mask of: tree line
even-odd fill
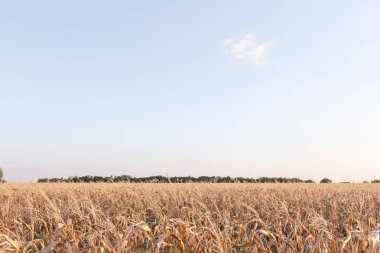
[[[133,177],[129,175],[102,177],[104,176],[93,176],[88,175],[79,177],[77,176],[65,178],[42,178],[38,179],[38,183],[57,183],[61,182],[72,183],[116,183],[120,182],[137,183],[315,183],[315,181],[309,179],[307,180],[302,180],[298,178],[270,177],[261,177],[256,179],[252,178],[244,177],[232,177],[228,176],[224,177],[218,176],[206,176],[194,177],[190,176],[184,177],[167,177],[159,175],[158,176],[140,177]],[[0,183],[7,183],[4,179],[4,174],[2,169],[0,166]],[[324,178],[318,182],[322,183],[333,183],[329,178]],[[373,183],[380,183],[380,179],[375,179],[370,182]],[[363,181],[363,183],[370,183],[367,181]],[[351,183],[349,182],[340,182],[343,183]]]
[[[194,177],[190,176],[182,177],[167,177],[159,175],[158,176],[140,177],[133,177],[128,175],[103,177],[101,176],[92,176],[88,175],[79,177],[78,176],[66,178],[42,178],[37,181],[40,183],[57,182],[80,183],[92,183],[90,182],[99,183],[107,182],[112,183],[122,182],[137,183],[203,183],[316,183],[312,180],[302,180],[298,178],[270,177],[262,177],[257,179],[244,177],[232,177],[228,176],[224,177],[216,176],[206,176]],[[331,180],[325,179],[320,181],[323,183],[331,183]]]

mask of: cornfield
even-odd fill
[[[380,186],[373,184],[132,184],[125,183],[105,184],[55,184],[0,184],[0,252],[205,252],[380,252],[378,244],[380,224]]]

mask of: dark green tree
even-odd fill
[[[332,180],[331,180],[327,178],[323,178],[320,182],[321,183],[332,183]]]

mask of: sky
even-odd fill
[[[138,177],[155,175],[194,176],[293,177],[317,180],[328,177],[336,181],[359,181],[380,178],[380,7],[380,1],[300,1],[166,1],[0,1],[0,165],[4,171],[5,179],[11,182],[26,182],[48,177],[130,175]]]

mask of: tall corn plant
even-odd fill
[[[0,166],[0,183],[4,182],[3,181],[3,176],[4,174],[2,169]]]

